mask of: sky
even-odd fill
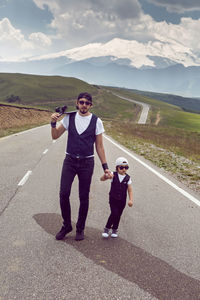
[[[124,39],[137,42],[143,44],[150,42],[160,41],[164,44],[170,41],[176,41],[180,45],[192,51],[200,58],[200,40],[199,36],[200,28],[200,0],[0,0],[0,61],[19,61],[25,58],[41,56],[83,46],[92,43],[104,43],[116,38]]]

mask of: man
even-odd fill
[[[57,139],[68,129],[68,138],[66,152],[66,156],[63,163],[60,187],[60,204],[63,221],[63,226],[56,236],[56,240],[62,240],[66,234],[72,231],[71,218],[70,195],[72,183],[76,175],[78,176],[79,184],[79,194],[80,202],[78,219],[76,225],[76,235],[75,239],[78,241],[84,239],[84,231],[89,205],[89,195],[90,187],[94,166],[94,144],[95,144],[97,153],[100,159],[104,171],[107,176],[110,176],[110,172],[107,165],[103,143],[103,139],[102,134],[104,130],[102,121],[89,111],[92,106],[92,96],[88,93],[82,93],[78,96],[76,104],[78,111],[66,115],[62,120],[60,125],[56,128],[56,123],[60,117],[60,113],[53,113],[51,117],[51,134],[53,139]]]

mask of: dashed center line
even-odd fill
[[[32,172],[33,171],[29,170],[20,181],[18,184],[18,186],[23,186],[25,184],[29,177],[32,173]],[[45,155],[49,150],[50,149],[45,149],[42,154]]]
[[[18,184],[18,186],[23,186],[25,184],[29,177],[32,173],[32,171],[30,170],[28,171],[27,172]]]
[[[45,149],[43,153],[44,154],[46,154],[48,151],[48,149]]]

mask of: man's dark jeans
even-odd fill
[[[60,188],[60,204],[63,221],[64,226],[67,228],[71,226],[71,212],[70,199],[71,187],[74,179],[77,174],[79,181],[79,194],[80,204],[79,211],[78,220],[76,224],[77,231],[81,231],[84,230],[89,206],[89,194],[91,181],[94,168],[94,157],[81,159],[73,158],[67,155],[63,163]]]

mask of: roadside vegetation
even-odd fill
[[[0,74],[0,119],[0,137],[33,127],[49,123],[50,115],[57,106],[67,105],[69,111],[75,109],[75,99],[80,92],[87,91],[93,95],[94,108],[91,108],[93,112],[103,119],[106,133],[126,147],[149,160],[175,177],[197,192],[200,192],[200,114],[196,113],[185,112],[180,107],[147,97],[141,94],[135,93],[131,90],[98,86],[89,84],[77,79],[57,76],[43,76],[16,74]],[[147,103],[151,106],[148,118],[147,124],[138,126],[137,122],[140,116],[141,106],[114,96],[112,92],[116,93],[134,100]]]
[[[127,90],[110,88],[110,90],[122,96],[135,100],[147,103],[151,106],[148,118],[147,124],[143,125],[139,125],[132,121],[127,122],[120,119],[113,119],[105,123],[106,133],[131,150],[151,161],[159,167],[171,173],[176,178],[184,183],[197,192],[200,192],[200,118],[200,114],[185,112],[179,107],[140,95],[139,95]]]

